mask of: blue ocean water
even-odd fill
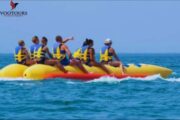
[[[0,78],[0,119],[71,119],[180,119],[180,54],[122,54],[118,56],[120,56],[121,60],[125,63],[133,63],[137,64],[141,63],[152,64],[158,65],[170,68],[174,71],[172,75],[168,78],[164,79],[157,75],[141,79],[125,78],[127,79],[118,80],[114,78],[102,78],[94,80],[89,82],[85,82],[69,80],[57,79],[53,79],[42,81],[36,81],[21,79],[6,79]],[[0,68],[14,62],[11,54],[0,54]]]

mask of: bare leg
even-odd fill
[[[36,61],[30,60],[31,59],[27,60],[26,61],[26,65],[29,66],[36,64]]]
[[[121,72],[122,70],[122,75],[126,74],[125,73],[125,68],[122,63],[121,65],[120,63]]]
[[[88,72],[83,66],[81,63],[81,61],[79,61],[72,59],[70,63],[70,65],[75,66],[76,66],[82,71],[84,72],[82,73],[88,73]]]
[[[114,67],[120,67],[121,63],[118,61],[111,61],[113,62],[109,62],[108,64]]]
[[[91,62],[92,65],[98,67],[99,67],[103,70],[108,74],[110,74],[110,71],[103,65],[99,63],[95,62]]]
[[[56,66],[57,68],[65,73],[69,72],[67,71],[66,71],[64,67],[60,64],[58,60],[46,60],[45,63],[47,65]]]

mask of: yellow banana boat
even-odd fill
[[[127,65],[125,68],[125,75],[122,75],[122,72],[120,68],[118,67],[114,67],[107,65],[106,66],[108,69],[112,74],[110,75],[105,74],[105,72],[99,68],[97,67],[90,67],[86,65],[84,65],[88,72],[91,72],[88,74],[83,74],[82,71],[75,67],[71,66],[66,66],[65,69],[71,73],[64,74],[62,71],[61,72],[58,68],[46,65],[40,64],[36,64],[32,66],[28,67],[24,65],[16,64],[13,64],[9,65],[0,70],[0,77],[3,78],[23,78],[35,80],[41,80],[49,78],[63,78],[74,79],[85,80],[89,80],[97,78],[104,76],[117,77],[115,78],[134,77],[144,77],[152,75],[159,74],[163,77],[168,77],[172,72],[173,71],[167,68],[154,65],[144,64],[139,65],[131,64]]]

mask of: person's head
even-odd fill
[[[25,42],[23,40],[19,40],[18,43],[18,45],[22,47],[25,46]]]
[[[63,42],[63,38],[59,35],[57,36],[56,37],[56,42],[58,42],[62,43]]]
[[[46,37],[42,37],[41,43],[44,45],[47,45],[48,39]]]
[[[87,43],[89,47],[91,47],[95,44],[94,43],[92,39],[88,39]]]
[[[108,38],[108,40],[107,38],[104,42],[105,45],[110,46],[112,45],[112,40]]]
[[[39,38],[36,36],[35,35],[32,39],[32,42],[35,44],[39,44]]]

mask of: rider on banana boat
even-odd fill
[[[32,41],[33,45],[31,45],[30,50],[31,58],[30,56],[31,60],[34,60],[34,52],[36,48],[40,47],[39,40],[40,39],[36,36],[35,35],[32,39]]]
[[[120,67],[123,75],[124,73],[124,67],[122,63],[117,55],[115,51],[111,46],[112,46],[112,42],[111,39],[107,39],[104,41],[104,45],[101,49],[100,54],[100,62],[103,64],[108,64],[114,67]],[[116,60],[113,60],[113,56],[115,59]]]
[[[83,43],[82,47],[76,50],[73,55],[74,58],[81,61],[83,64],[82,60],[83,62],[83,59],[87,59],[87,56],[83,54],[82,53],[82,49],[87,49],[88,48],[88,44],[87,43],[89,39],[86,38],[86,39]]]
[[[35,48],[34,53],[34,60],[39,64],[44,64],[48,65],[55,66],[59,69],[65,73],[67,73],[67,72],[64,68],[58,61],[58,60],[51,59],[53,58],[53,56],[50,52],[48,46],[47,47],[48,39],[46,37],[42,37],[41,44],[37,47]]]
[[[73,58],[71,53],[68,47],[68,46],[65,45],[63,41],[63,38],[60,36],[56,36],[56,42],[53,46],[53,58],[54,58],[60,61],[61,64],[65,66],[70,65],[78,67],[82,72],[87,73],[89,72],[83,67],[83,66],[80,61],[77,60]],[[73,38],[67,38],[71,40],[74,38],[72,37]],[[68,57],[66,55],[67,53]]]
[[[18,64],[29,65],[33,64],[33,62],[34,61],[30,60],[30,56],[28,52],[28,51],[25,46],[25,42],[22,40],[21,39],[18,43],[18,45],[15,49],[15,53],[14,54],[15,60]]]
[[[83,46],[74,53],[74,57],[77,59],[81,60],[82,62],[83,63],[89,66],[95,66],[100,68],[106,72],[108,74],[110,74],[109,70],[102,64],[97,62],[96,63],[95,56],[95,51],[93,47],[93,43],[94,43],[92,39],[86,39],[84,43],[83,42]]]

